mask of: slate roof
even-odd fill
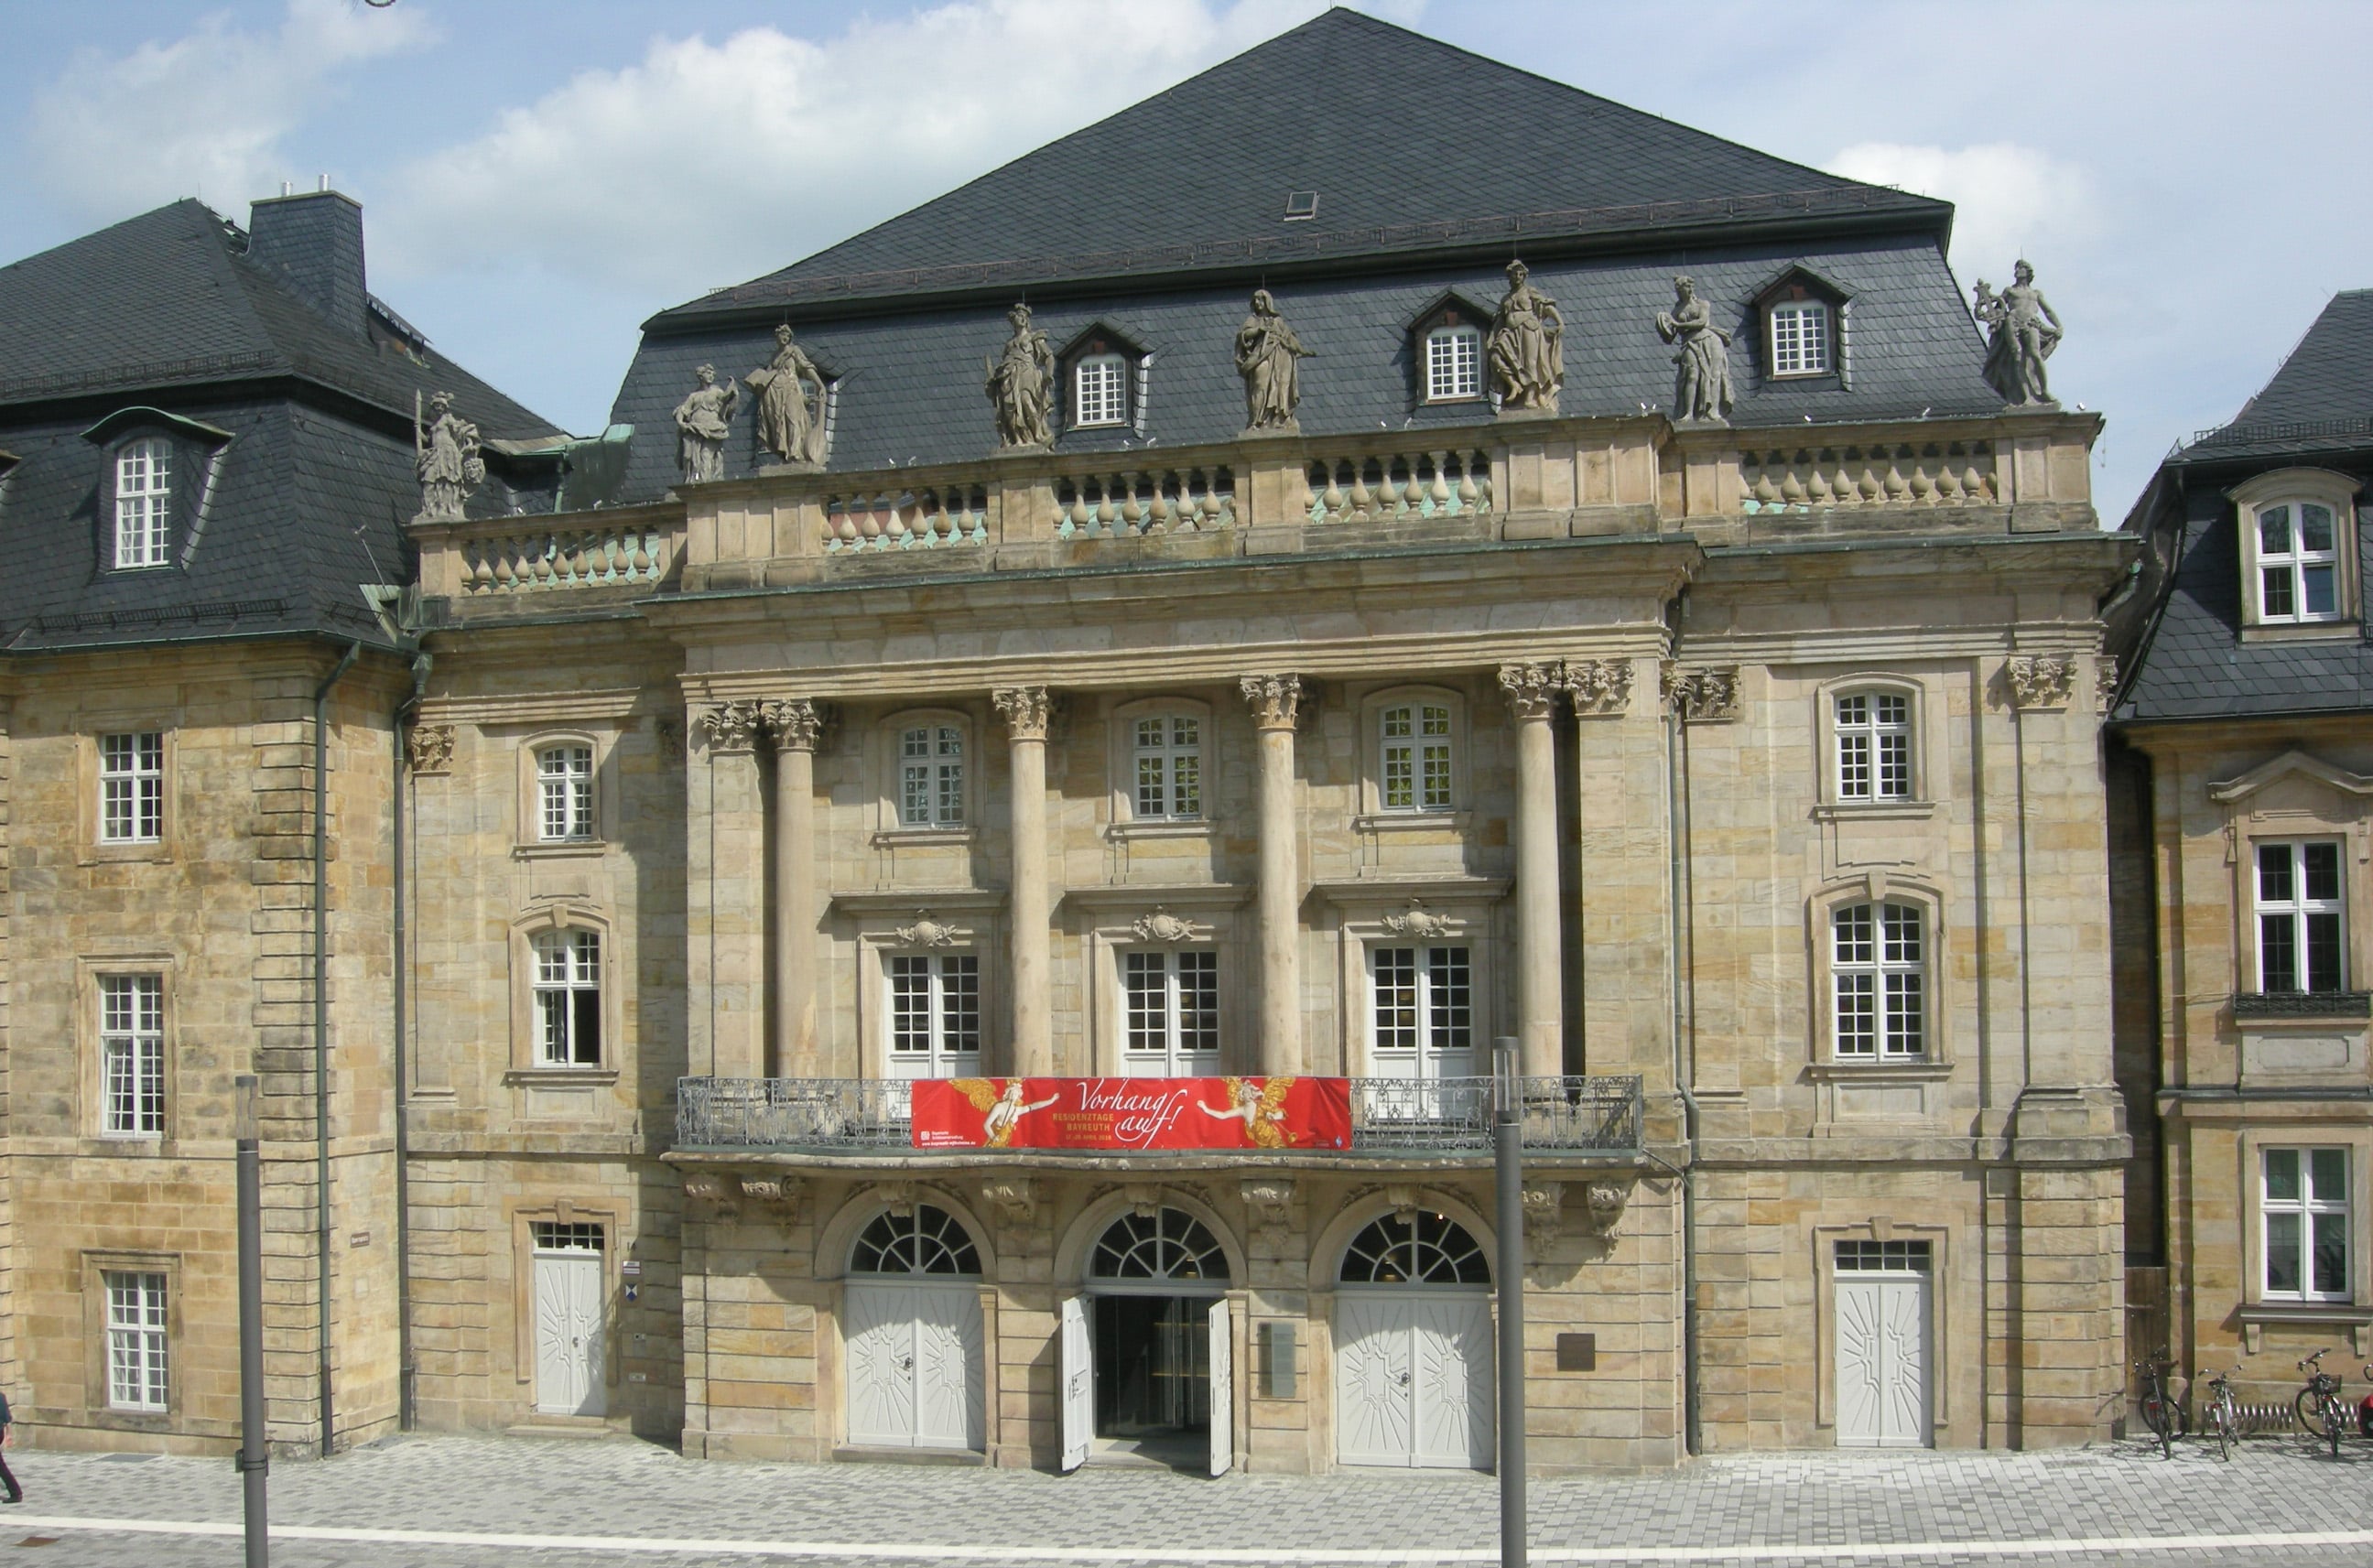
[[[2266,386],[2248,402],[2230,424],[2203,434],[2182,454],[2187,462],[2219,461],[2245,455],[2338,451],[2373,443],[2373,288],[2337,293]]]
[[[1563,241],[1710,227],[1736,234],[1750,224],[1841,216],[1917,223],[1941,234],[1949,205],[1793,164],[1340,7],[794,265],[661,313],[653,328],[800,306],[1077,279],[1260,267],[1276,278],[1287,266],[1463,248],[1504,257],[1513,242],[1543,256]],[[1314,217],[1285,221],[1289,193],[1316,192]]]

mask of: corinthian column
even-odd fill
[[[689,1050],[694,1072],[752,1079],[766,1074],[764,1026],[764,807],[754,754],[760,719],[756,702],[734,701],[698,709],[694,721],[706,742],[706,760],[687,820],[690,915],[696,938],[690,946],[687,979],[691,994]]]
[[[1292,674],[1242,676],[1241,691],[1250,706],[1258,739],[1258,919],[1260,940],[1261,1036],[1258,1062],[1264,1076],[1298,1074],[1302,1069],[1299,965],[1299,907],[1301,896],[1294,812],[1294,734],[1303,693],[1298,676]]]
[[[1551,717],[1566,674],[1561,664],[1514,663],[1502,666],[1498,677],[1512,708],[1517,739],[1517,801],[1514,832],[1517,869],[1517,1012],[1522,1071],[1531,1077],[1562,1073],[1562,1006],[1559,943],[1561,928],[1554,745]]]
[[[779,989],[774,1011],[770,1076],[806,1077],[821,1076],[816,1003],[816,930],[813,756],[824,717],[823,706],[807,698],[767,701],[763,707],[764,722],[776,749],[776,838],[771,848],[777,919],[774,945],[775,972]]]
[[[1050,902],[1046,818],[1046,745],[1050,702],[1048,689],[1041,685],[994,689],[992,698],[1008,729],[1010,741],[1010,832],[1012,858],[1011,931],[1013,1073],[1020,1076],[1051,1075],[1054,1064],[1049,1017],[1050,954],[1049,949]]]

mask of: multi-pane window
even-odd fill
[[[1895,903],[1861,903],[1840,907],[1832,913],[1831,968],[1834,1001],[1834,1054],[1840,1059],[1863,1061],[1915,1059],[1925,1054],[1923,919],[1917,907]]]
[[[1200,720],[1188,714],[1140,718],[1133,722],[1134,811],[1138,819],[1196,819],[1203,816]]]
[[[2336,841],[2256,841],[2255,845],[2255,902],[2258,919],[2259,989],[2263,992],[2335,992],[2344,989],[2341,847]]]
[[[170,445],[158,439],[130,442],[117,454],[114,501],[114,567],[120,569],[166,565],[170,497],[171,459]]]
[[[1773,376],[1794,376],[1824,373],[1829,369],[1829,307],[1818,301],[1793,301],[1772,307],[1768,313]]]
[[[2350,1249],[2349,1153],[2344,1147],[2269,1148],[2262,1150],[2262,1293],[2266,1299],[2343,1301],[2351,1300]]]
[[[160,1271],[106,1271],[101,1272],[107,1301],[108,1401],[111,1410],[161,1412],[169,1407],[169,1390],[167,1275]]]
[[[100,737],[100,838],[104,843],[158,842],[162,837],[164,796],[164,750],[161,731],[108,734]]]
[[[590,746],[563,743],[537,752],[537,766],[541,838],[547,840],[575,840],[594,837],[592,754]]]
[[[2335,620],[2340,617],[2337,539],[2334,513],[2330,507],[2309,501],[2260,506],[2256,510],[2260,617],[2262,621],[2297,623]]]
[[[957,1076],[978,1070],[981,1038],[979,957],[969,954],[892,954],[886,959],[889,989],[889,1064],[892,1077],[906,1078]]]
[[[1465,946],[1382,946],[1371,950],[1373,1012],[1372,1056],[1375,1071],[1382,1076],[1465,1076],[1471,1068],[1474,1028],[1470,949]]]
[[[1444,811],[1452,805],[1452,710],[1444,704],[1412,702],[1385,707],[1380,713],[1381,740],[1380,802],[1385,811]]]
[[[1841,1240],[1835,1243],[1834,1264],[1839,1271],[1909,1271],[1925,1274],[1932,1271],[1932,1243],[1927,1240],[1906,1241]]]
[[[155,975],[102,976],[99,980],[103,1085],[103,1131],[109,1135],[139,1137],[161,1135],[165,1129],[162,977]]]
[[[1904,696],[1884,693],[1854,693],[1836,696],[1834,709],[1838,798],[1841,801],[1908,800],[1911,793],[1910,702]]]
[[[1424,344],[1426,397],[1429,402],[1479,398],[1482,394],[1481,362],[1481,333],[1474,325],[1442,326],[1426,333]]]
[[[929,725],[905,729],[900,735],[899,822],[905,827],[953,827],[964,824],[964,735],[954,725]]]
[[[537,1023],[537,1064],[549,1067],[599,1066],[602,1059],[601,943],[598,933],[586,930],[563,930],[540,934],[533,942],[535,971],[533,989]]]
[[[1125,1067],[1131,1073],[1164,1074],[1199,1071],[1215,1064],[1219,1045],[1220,994],[1217,954],[1210,949],[1132,950],[1122,953],[1125,1028]]]
[[[1118,426],[1127,422],[1126,360],[1119,354],[1089,355],[1077,362],[1074,370],[1074,423],[1075,427]]]

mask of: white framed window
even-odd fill
[[[1131,721],[1134,816],[1140,820],[1197,820],[1204,815],[1203,792],[1202,720],[1189,714],[1159,714],[1137,718]]]
[[[2258,939],[2258,989],[2262,992],[2336,992],[2345,989],[2341,846],[2337,840],[2253,841],[2254,899]]]
[[[1925,938],[1923,911],[1913,905],[1890,902],[1861,902],[1840,907],[1830,914],[1833,1053],[1840,1061],[1896,1061],[1922,1059],[1926,1054],[1925,979]]]
[[[1217,1066],[1220,1043],[1220,995],[1218,954],[1210,948],[1133,949],[1121,953],[1124,1021],[1124,1070],[1130,1074],[1193,1077]]]
[[[166,566],[171,486],[171,451],[166,440],[151,439],[131,442],[117,452],[113,505],[114,536],[113,565],[120,569]]]
[[[1793,300],[1771,306],[1767,312],[1771,373],[1774,377],[1804,376],[1826,373],[1830,368],[1829,306],[1818,300]]]
[[[1429,330],[1423,339],[1426,401],[1436,402],[1477,399],[1482,396],[1482,342],[1479,329],[1471,325],[1444,325]]]
[[[1834,698],[1833,720],[1837,798],[1842,802],[1909,800],[1912,790],[1911,705],[1908,696],[1885,691],[1840,694]]]
[[[536,753],[538,796],[539,838],[547,841],[585,840],[596,836],[594,811],[593,751],[590,745],[569,743],[546,747]]]
[[[2351,1300],[2350,1154],[2345,1147],[2269,1147],[2261,1149],[2260,1215],[2262,1258],[2261,1280],[2263,1300],[2345,1301]]]
[[[886,954],[889,1076],[904,1080],[965,1076],[978,1072],[981,1048],[981,996],[979,958],[973,954]]]
[[[1472,952],[1466,945],[1381,945],[1371,948],[1371,1071],[1380,1077],[1456,1078],[1473,1076],[1475,1021]]]
[[[602,1063],[602,1020],[601,938],[594,930],[567,930],[541,933],[532,940],[535,968],[532,984],[536,1034],[535,1063],[542,1067],[595,1067]]]
[[[2335,621],[2342,617],[2338,526],[2333,509],[2316,501],[2295,501],[2259,505],[2254,513],[2259,620],[2270,624],[2304,624]]]
[[[905,827],[957,827],[964,823],[964,739],[963,730],[954,724],[938,723],[904,728],[898,735],[899,772],[898,821]]]
[[[1450,810],[1453,802],[1453,711],[1448,704],[1419,700],[1394,703],[1379,710],[1380,750],[1378,781],[1380,808],[1388,812],[1434,812]]]
[[[108,1407],[116,1410],[155,1412],[169,1409],[168,1277],[163,1271],[104,1270],[101,1275],[106,1298]]]
[[[1108,353],[1088,355],[1076,362],[1073,372],[1075,427],[1119,426],[1127,423],[1127,361],[1121,354]]]
[[[161,1137],[165,1123],[165,1089],[162,977],[157,975],[113,975],[99,977],[102,1066],[102,1133],[118,1137]]]
[[[100,841],[110,843],[158,842],[162,837],[164,793],[164,748],[161,731],[107,734],[100,737]]]

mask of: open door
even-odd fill
[[[1216,1478],[1232,1469],[1233,1454],[1234,1378],[1233,1365],[1233,1324],[1229,1302],[1224,1297],[1212,1303],[1208,1312],[1210,1391],[1209,1412],[1210,1453],[1210,1474]]]
[[[1094,1426],[1093,1353],[1084,1298],[1074,1294],[1061,1302],[1058,1371],[1061,1381],[1062,1451],[1060,1468],[1066,1474],[1081,1467],[1089,1453]]]

